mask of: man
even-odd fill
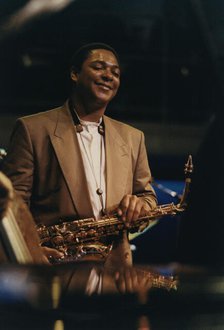
[[[11,179],[15,189],[29,206],[35,220],[37,224],[51,225],[63,221],[92,217],[99,218],[111,211],[116,211],[119,217],[128,224],[143,215],[156,206],[156,199],[155,194],[150,184],[151,176],[147,160],[143,133],[136,129],[117,121],[111,119],[104,115],[108,104],[115,96],[120,84],[120,68],[118,56],[114,50],[108,45],[97,43],[86,45],[77,51],[73,58],[71,72],[71,78],[73,85],[73,90],[70,99],[62,106],[52,110],[18,119],[12,135],[11,142],[3,168],[4,173]],[[119,260],[131,260],[126,232],[120,240],[121,244],[114,244],[114,256],[124,256]],[[60,256],[52,251],[45,253],[49,255]],[[142,194],[138,198],[136,194]]]

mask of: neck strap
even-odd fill
[[[83,131],[83,127],[77,114],[75,110],[74,109],[74,105],[72,99],[70,98],[68,102],[69,108],[73,121],[74,124],[76,128],[76,132],[79,133],[81,133]],[[105,134],[104,125],[103,119],[101,123],[98,127],[98,130],[99,134],[103,135]]]

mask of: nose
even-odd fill
[[[112,81],[113,79],[113,75],[110,69],[111,68],[105,68],[103,71],[102,78],[107,81]]]

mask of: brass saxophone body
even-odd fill
[[[86,255],[92,255],[96,254],[104,260],[112,248],[112,244],[106,244],[101,241],[108,239],[112,242],[114,237],[118,236],[122,231],[127,229],[126,225],[118,216],[114,215],[115,216],[106,216],[98,220],[91,218],[76,220],[68,222],[63,222],[59,224],[48,226],[38,224],[37,229],[40,239],[40,245],[58,249],[63,252],[65,256],[64,260],[65,262],[77,260]],[[184,191],[180,203],[176,205],[173,203],[161,205],[150,211],[146,216],[138,218],[135,222],[129,224],[128,230],[131,232],[141,232],[152,222],[168,215],[174,216],[184,211],[186,207],[186,203],[187,195],[189,190],[190,178],[193,168],[191,156],[189,156],[187,164],[185,164],[185,172],[186,178]]]

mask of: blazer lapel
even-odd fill
[[[73,202],[78,213],[80,217],[90,217],[93,213],[85,175],[84,167],[80,150],[76,133],[75,129],[67,104],[58,113],[58,120],[56,126],[55,132],[51,136],[51,140],[60,165],[61,169],[69,190]]]
[[[112,208],[116,206],[124,196],[126,187],[129,170],[129,163],[128,159],[130,154],[128,145],[124,141],[117,130],[114,126],[112,120],[104,115],[105,135],[106,163],[106,188],[107,192],[106,197],[106,208]]]

